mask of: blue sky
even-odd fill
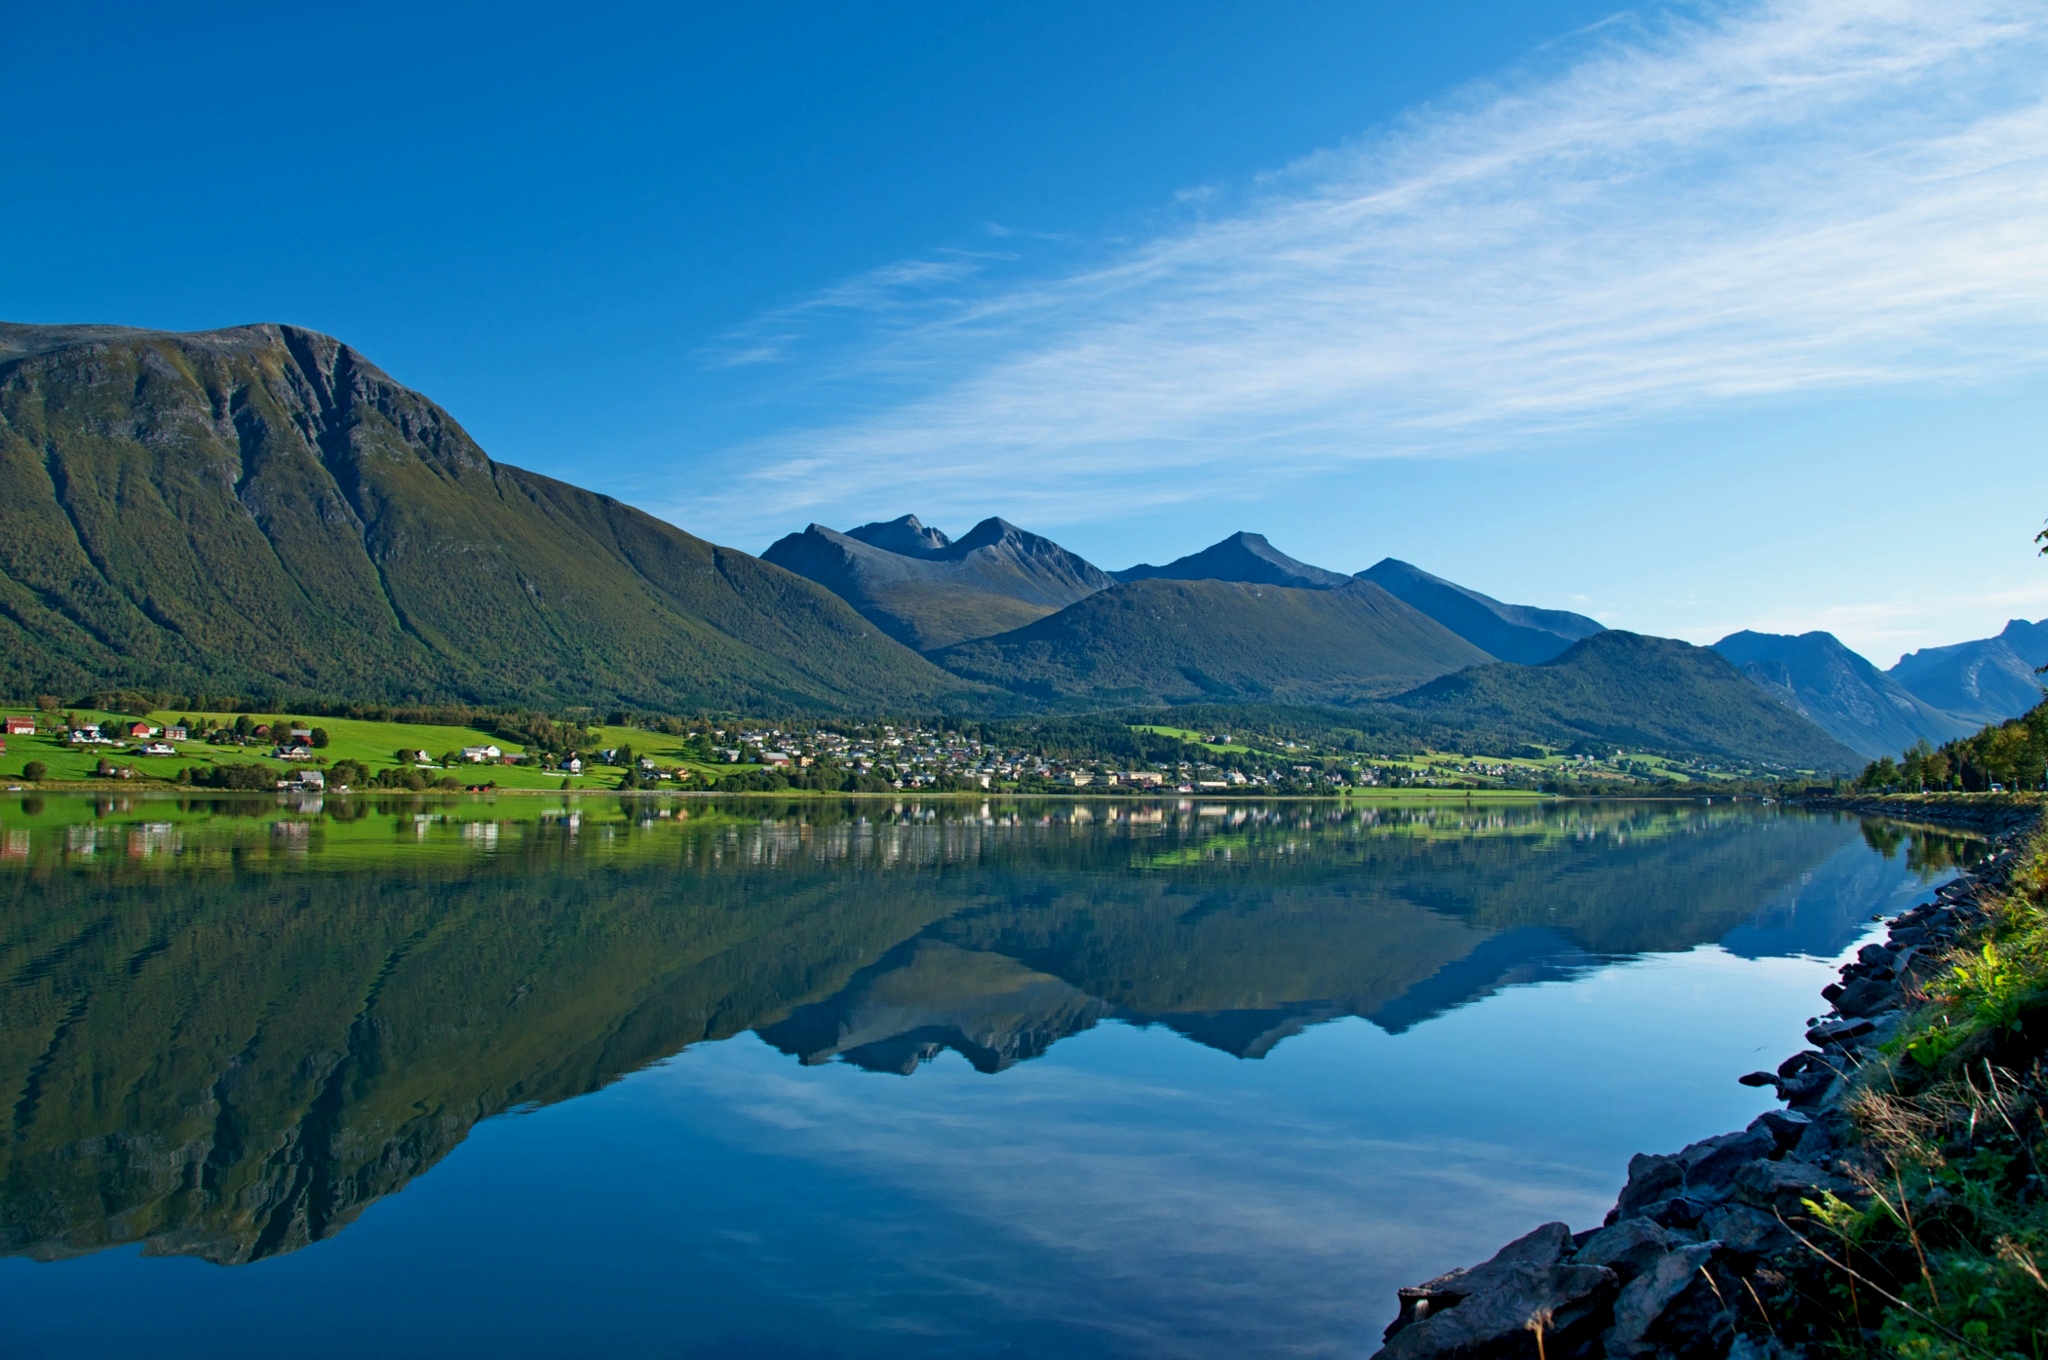
[[[1587,610],[1613,625],[1707,641],[1735,628],[1831,629],[1877,661],[2048,613],[2048,571],[2028,543],[2048,508],[2048,5],[1790,1],[1625,9],[1585,3],[484,6],[42,7],[11,16],[0,43],[11,76],[10,211],[0,216],[0,317],[194,329],[272,319],[330,331],[449,408],[497,457],[622,496],[709,538],[754,550],[813,519],[841,526],[912,511],[956,533],[991,512],[1052,535],[1107,567],[1168,558],[1249,527],[1309,561],[1355,571],[1390,553],[1507,599]]]

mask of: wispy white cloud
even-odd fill
[[[1154,237],[1063,276],[997,286],[972,257],[892,267],[765,323],[752,357],[780,354],[814,311],[864,309],[885,319],[851,352],[894,397],[852,419],[753,444],[692,514],[735,526],[748,513],[779,527],[808,507],[876,502],[915,478],[926,510],[977,514],[986,506],[1072,523],[1106,500],[1121,515],[1147,503],[1218,494],[1355,459],[1478,450],[1585,425],[1801,392],[1964,382],[2042,368],[2048,344],[2048,6],[2036,0],[1785,0],[1602,25],[1560,68],[1472,90],[1351,146],[1314,156],[1234,195],[1195,194]]]
[[[900,261],[868,270],[800,302],[769,313],[729,335],[702,356],[712,366],[727,367],[789,360],[793,346],[811,337],[826,319],[850,316],[899,318],[926,312],[943,303],[945,289],[965,283],[981,272],[988,263],[1009,257],[987,253],[947,251],[926,259]]]

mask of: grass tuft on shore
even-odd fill
[[[2048,1360],[2048,1066],[2048,832],[2036,832],[2012,875],[2008,891],[1990,906],[1983,925],[1946,954],[1923,988],[1925,1001],[1890,1043],[1849,1107],[1866,1151],[1860,1206],[1836,1199],[1814,1206],[1841,1264],[1827,1300],[1837,1319],[1826,1353],[1919,1360]]]

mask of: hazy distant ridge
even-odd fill
[[[1590,618],[1566,611],[1508,604],[1428,573],[1406,562],[1388,557],[1358,575],[1359,579],[1371,581],[1433,618],[1474,645],[1503,660],[1535,664],[1554,658],[1575,642],[1603,631],[1603,625]]]
[[[2048,664],[2048,619],[2035,623],[2012,619],[1996,637],[1919,650],[1903,656],[1888,673],[1890,678],[1923,700],[1975,725],[1996,722],[2023,714],[2042,700],[2042,684],[2036,668]]]
[[[1913,694],[1833,636],[1821,630],[1795,636],[1742,631],[1723,638],[1713,646],[1763,690],[1864,756],[1894,755],[1923,740],[1936,745],[1975,730],[1978,725],[1944,711]]]

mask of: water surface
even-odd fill
[[[1598,1221],[1634,1153],[1738,1126],[1768,1102],[1732,1078],[1793,1050],[1834,960],[1964,849],[1942,835],[1749,805],[1591,803],[1350,807],[1296,803],[645,803],[529,800],[300,804],[47,798],[0,811],[0,1346],[9,1356],[170,1355],[1127,1356],[1354,1355],[1372,1347],[1399,1285],[1478,1258],[1542,1220]]]

